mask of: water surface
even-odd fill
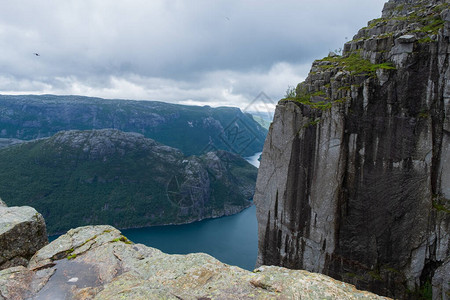
[[[183,225],[171,225],[122,230],[122,232],[127,238],[136,243],[141,243],[159,249],[164,252],[170,254],[186,254],[190,253],[201,252],[209,254],[221,261],[231,265],[235,265],[248,270],[253,270],[256,261],[257,253],[257,231],[256,210],[254,205],[237,214],[231,216],[201,221]]]
[[[263,152],[257,152],[259,153],[255,153],[253,156],[247,157],[244,158],[251,164],[258,168],[259,168],[260,163],[259,159],[262,153]]]

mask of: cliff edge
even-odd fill
[[[392,0],[385,4],[381,18],[371,21],[345,45],[341,56],[331,52],[328,57],[315,61],[306,80],[279,102],[264,146],[254,200],[256,205],[259,230],[258,265],[276,265],[322,273],[383,295],[399,298],[424,298],[433,290],[434,299],[449,297],[450,173],[450,69],[449,65],[450,5],[448,1]]]
[[[0,271],[0,299],[116,299],[294,299],[387,299],[371,293],[357,290],[352,285],[343,283],[324,275],[275,267],[261,267],[253,272],[224,264],[210,256],[202,253],[183,255],[168,255],[156,249],[139,244],[133,244],[116,229],[110,226],[87,226],[71,230],[37,252],[31,259],[27,267],[21,266],[10,268]]]

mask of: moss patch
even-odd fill
[[[355,52],[347,56],[343,56],[327,57],[318,61],[325,61],[330,63],[327,65],[318,66],[321,68],[339,67],[346,71],[349,71],[353,75],[364,75],[375,76],[375,71],[379,69],[396,70],[395,66],[391,62],[386,62],[378,64],[372,64],[369,60],[362,58],[359,53]]]
[[[127,244],[133,244],[133,242],[132,242],[127,238],[125,236],[121,235],[120,237],[112,240],[112,242],[123,242]]]

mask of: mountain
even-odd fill
[[[151,101],[109,100],[98,98],[75,96],[34,95],[22,95],[18,96],[0,95],[0,138],[11,138],[27,140],[51,136],[59,131],[70,130],[83,130],[112,128],[128,132],[137,132],[166,145],[180,149],[187,155],[197,155],[216,150],[224,150],[239,154],[245,157],[261,151],[267,131],[262,127],[248,114],[243,113],[239,108],[225,107],[212,108],[208,106],[189,106]]]
[[[89,224],[110,224],[120,228],[138,227],[151,225],[178,224],[236,213],[250,205],[257,173],[257,169],[239,156],[225,151],[209,152],[200,156],[187,156],[177,149],[161,144],[138,133],[131,133],[110,129],[81,131],[63,131],[49,138],[43,138],[0,149],[0,196],[10,206],[31,205],[41,212],[46,220],[50,234],[64,231],[74,227]]]
[[[331,52],[328,57],[315,61],[306,80],[279,102],[263,150],[254,200],[256,205],[259,230],[258,264],[275,265],[323,273],[379,294],[399,299],[429,299],[433,289],[433,299],[445,299],[449,296],[450,268],[450,52],[450,5],[448,1],[426,0],[391,0],[385,4],[381,18],[371,21],[344,46],[342,57]]]

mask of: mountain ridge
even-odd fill
[[[138,133],[129,133],[111,129],[80,131],[74,130],[60,132],[51,137],[39,139],[0,149],[0,186],[1,196],[8,205],[32,205],[42,212],[48,223],[48,232],[52,234],[77,226],[92,224],[107,223],[121,228],[142,227],[152,225],[176,224],[187,223],[207,218],[233,214],[251,205],[257,169],[239,156],[225,151],[209,152],[200,156],[185,156],[180,150],[161,144]]]
[[[70,130],[82,130],[110,128],[128,132],[137,132],[164,144],[181,150],[188,155],[195,154],[202,154],[211,150],[225,150],[246,156],[250,156],[261,151],[267,131],[249,116],[236,107],[226,107],[192,106],[153,101],[123,100],[76,96],[36,95],[0,95],[0,138],[11,138],[27,140],[51,136],[59,131]]]

